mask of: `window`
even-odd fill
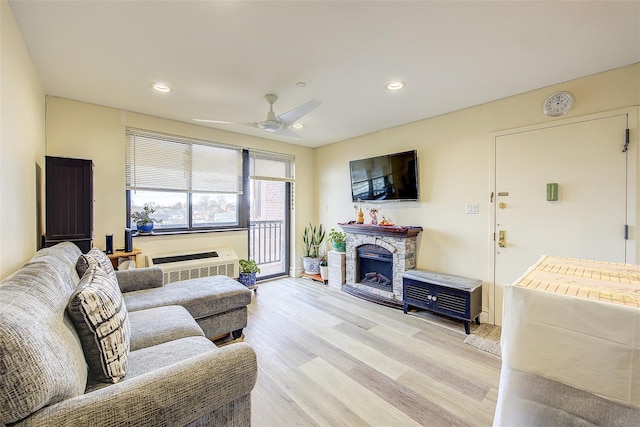
[[[242,208],[241,197],[243,190],[242,162],[243,154],[240,148],[187,138],[127,128],[126,133],[126,184],[128,208],[129,213],[141,210],[146,203],[156,211],[152,216],[156,221],[154,229],[159,231],[180,230],[194,230],[239,227]]]

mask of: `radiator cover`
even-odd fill
[[[233,248],[222,248],[213,250],[194,253],[179,253],[146,255],[147,265],[159,267],[163,270],[164,282],[166,284],[184,280],[219,275],[223,275],[233,278],[238,278],[239,269],[238,256]]]

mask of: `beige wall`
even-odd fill
[[[581,116],[640,104],[640,64],[575,80],[429,119],[322,147],[316,150],[316,181],[320,222],[329,228],[339,222],[356,219],[350,194],[348,164],[350,160],[406,150],[417,149],[419,160],[420,201],[382,204],[381,214],[393,219],[396,224],[419,225],[425,228],[418,238],[418,268],[477,278],[488,283],[492,250],[490,217],[491,167],[493,144],[492,132],[555,121],[542,114],[542,104],[546,97],[557,90],[568,90],[576,96],[576,105],[564,118]],[[467,203],[479,203],[479,215],[469,215],[464,212]],[[488,293],[485,284],[484,305],[486,311],[488,304]],[[638,130],[636,125],[630,132],[637,142]]]
[[[399,224],[422,225],[426,230],[419,236],[418,267],[480,278],[488,282],[490,252],[490,170],[493,132],[554,121],[541,113],[542,101],[552,92],[563,89],[576,94],[577,105],[566,117],[576,117],[640,104],[640,64],[571,81],[565,83],[323,147],[315,150],[180,122],[54,97],[46,98],[46,136],[45,133],[45,97],[36,72],[7,1],[0,0],[1,25],[0,110],[0,277],[5,277],[34,254],[42,230],[39,222],[37,170],[46,154],[93,159],[95,166],[95,245],[104,248],[104,234],[113,233],[116,245],[122,246],[125,221],[124,172],[124,128],[128,126],[205,139],[246,147],[296,155],[296,179],[291,240],[293,245],[292,266],[299,268],[301,248],[300,235],[307,222],[321,222],[328,228],[354,217],[349,188],[348,160],[417,148],[420,162],[421,202],[385,204],[381,212]],[[136,238],[135,245],[153,253],[177,250],[233,246],[241,257],[247,254],[245,231],[197,235]],[[479,215],[465,215],[466,203],[479,203]],[[638,128],[635,124],[631,136],[637,141]]]
[[[295,155],[296,165],[296,189],[304,189],[295,193],[296,204],[292,214],[293,221],[292,246],[299,255],[301,248],[300,239],[296,239],[308,221],[315,221],[316,212],[313,179],[313,163],[314,153],[312,149],[175,121],[57,97],[47,97],[46,117],[47,131],[47,155],[83,158],[94,160],[94,246],[105,248],[105,234],[114,234],[114,244],[120,247],[124,245],[124,229],[126,222],[125,183],[125,126],[219,142],[243,147]],[[241,258],[248,257],[247,231],[230,231],[187,235],[136,237],[133,244],[147,254],[173,253],[188,250],[194,251],[222,247],[233,247]],[[292,267],[300,263],[299,256],[292,254]]]
[[[43,178],[37,182],[38,168],[43,171],[45,127],[44,93],[35,69],[18,28],[11,9],[6,0],[1,0],[0,5],[0,142],[0,279],[7,276],[18,268],[32,256],[37,249],[41,231],[38,199]]]

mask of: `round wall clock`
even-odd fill
[[[561,116],[571,110],[574,104],[575,98],[571,93],[562,91],[553,94],[546,99],[543,105],[543,112],[547,115],[553,117]]]

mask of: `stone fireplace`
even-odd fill
[[[402,307],[402,275],[405,271],[416,267],[416,241],[418,233],[422,231],[422,227],[392,226],[381,226],[365,224],[339,224],[346,234],[346,283],[343,287],[344,291],[375,302],[398,307]]]

